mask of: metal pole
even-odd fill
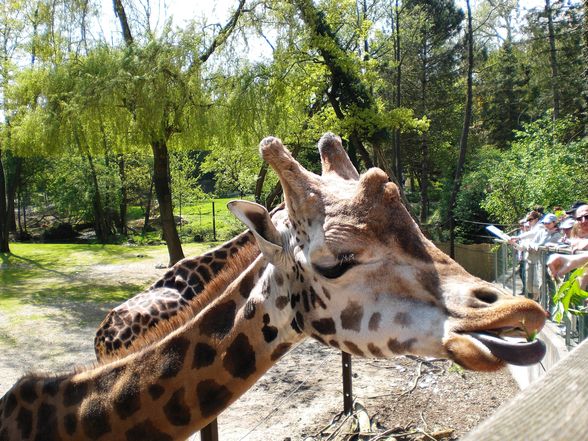
[[[519,263],[517,257],[517,251],[514,246],[509,246],[505,244],[506,247],[511,250],[512,254],[512,295],[515,296],[517,292],[517,287],[516,283],[517,275],[517,270]]]
[[[343,385],[344,411],[345,414],[350,415],[353,411],[352,377],[351,355],[342,351],[342,363]]]
[[[218,441],[219,439],[218,434],[218,430],[217,419],[215,419],[200,431],[200,433],[201,441]]]

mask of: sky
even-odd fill
[[[167,18],[172,17],[175,25],[181,27],[190,20],[205,18],[208,23],[217,23],[223,26],[227,21],[231,12],[238,4],[238,0],[134,0],[135,5],[150,4],[152,11],[151,25],[159,30]],[[103,17],[100,24],[101,31],[108,42],[120,41],[120,26],[113,13],[112,0],[101,0]],[[268,44],[260,39],[253,38],[249,42],[249,59],[256,59],[264,57],[271,57],[271,50]],[[543,8],[546,0],[519,0],[523,15],[526,10],[533,8]],[[456,0],[457,5],[465,10],[465,0]],[[470,0],[474,10],[481,0]]]
[[[238,6],[239,0],[151,0],[152,16],[151,22],[152,28],[161,29],[166,19],[171,17],[175,26],[180,27],[193,20],[200,21],[205,18],[207,23],[225,25],[229,19],[230,13]],[[120,25],[113,11],[112,0],[101,0],[101,5],[103,17],[100,22],[100,26],[105,39],[110,42],[121,39]],[[271,56],[271,51],[269,46],[265,41],[252,39],[249,43],[248,51],[250,59]],[[134,4],[148,3],[149,0],[135,0]]]

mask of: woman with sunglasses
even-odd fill
[[[585,204],[578,207],[573,214],[575,219],[575,224],[572,231],[572,236],[570,240],[571,245],[573,250],[588,250],[588,204]]]

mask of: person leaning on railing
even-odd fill
[[[575,224],[572,230],[570,241],[571,246],[573,250],[588,250],[588,203],[577,207],[573,215],[575,219]]]
[[[519,240],[524,235],[520,235],[514,238],[518,243],[518,246],[527,252],[526,260],[527,260],[526,274],[527,278],[526,283],[526,288],[529,294],[529,297],[535,300],[539,300],[542,285],[549,282],[544,280],[541,262],[541,253],[540,248],[547,245],[557,245],[558,241],[562,236],[557,227],[558,223],[558,219],[554,214],[548,213],[539,222],[540,226],[535,229],[535,233],[529,241]]]
[[[521,294],[531,298],[530,292],[533,290],[528,288],[532,287],[536,280],[535,273],[536,262],[534,260],[532,255],[529,255],[529,244],[543,227],[539,221],[541,214],[537,211],[533,210],[527,214],[525,218],[521,220],[523,227],[518,235],[511,238],[508,242],[516,247],[519,252],[519,259],[522,263],[522,267],[520,271],[521,278],[523,282],[523,289]]]

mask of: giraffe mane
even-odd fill
[[[98,362],[98,366],[106,364],[125,357],[130,354],[142,351],[148,347],[164,338],[172,332],[186,325],[200,312],[216,298],[243,272],[244,266],[247,266],[256,256],[260,254],[259,248],[255,242],[250,242],[244,246],[242,250],[207,284],[202,292],[190,303],[188,307],[178,312],[178,314],[165,321],[161,321],[140,336],[127,347],[122,347],[117,351],[104,357]]]

